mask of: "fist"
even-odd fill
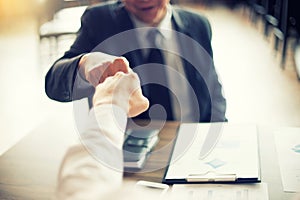
[[[147,98],[143,96],[142,91],[140,86],[140,82],[137,74],[132,71],[128,73],[118,72],[113,76],[109,77],[102,83],[96,86],[96,90],[94,95],[93,102],[94,106],[97,106],[105,104],[114,104],[124,109],[128,117],[134,117],[147,110],[149,106],[149,102]]]
[[[102,83],[106,78],[110,76],[114,76],[117,72],[121,71],[122,72],[127,73],[131,70],[129,66],[129,63],[126,58],[114,56],[99,52],[94,52],[85,55],[82,57],[79,63],[79,73],[91,84],[95,87],[100,83]]]

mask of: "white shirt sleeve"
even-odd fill
[[[123,159],[122,148],[127,120],[127,116],[124,110],[117,106],[113,105],[103,105],[94,108],[91,110],[85,131],[81,135],[82,144],[71,147],[67,152],[61,165],[58,177],[57,193],[57,198],[66,200],[89,199],[101,199],[105,196],[118,190],[122,183],[123,169]]]

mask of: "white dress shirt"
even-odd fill
[[[123,159],[122,148],[127,120],[127,116],[124,110],[117,106],[113,105],[103,105],[93,108],[90,113],[85,131],[81,135],[81,140],[82,144],[79,144],[70,148],[65,155],[58,176],[58,181],[56,194],[58,199],[68,200],[97,199],[110,199],[112,194],[117,190],[119,190],[122,182],[123,172]]]

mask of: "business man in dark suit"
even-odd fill
[[[211,28],[209,22],[204,16],[170,5],[168,0],[124,0],[105,3],[88,8],[82,16],[82,23],[75,42],[70,49],[51,67],[46,76],[46,93],[52,99],[63,102],[71,101],[92,96],[96,85],[104,81],[106,77],[114,75],[118,71],[129,72],[132,68],[140,77],[144,95],[150,100],[150,109],[137,118],[145,118],[200,122],[217,122],[225,121],[226,101],[222,94],[222,88],[215,70],[211,45]],[[155,104],[161,104],[164,108],[159,107]],[[148,35],[154,31],[153,37]]]

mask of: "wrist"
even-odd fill
[[[128,103],[128,99],[126,99],[122,96],[118,95],[114,95],[110,93],[110,94],[105,95],[101,98],[94,99],[93,103],[94,105],[94,107],[105,106],[103,105],[108,105],[112,104],[117,106],[121,108],[124,112],[128,113],[129,107]]]
[[[80,59],[78,63],[78,71],[80,76],[85,80],[86,80],[85,69],[86,62],[90,53],[86,53],[88,54],[84,54]]]

